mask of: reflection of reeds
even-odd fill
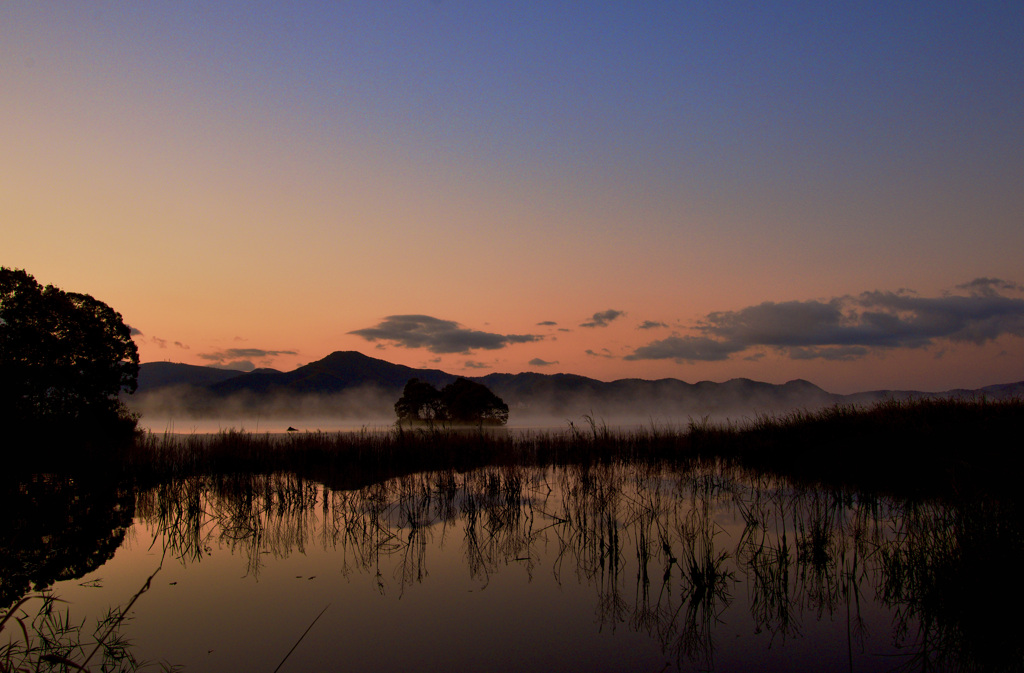
[[[257,573],[260,557],[289,555],[314,544],[335,550],[343,574],[365,574],[383,593],[408,591],[429,578],[431,548],[452,535],[460,543],[469,577],[484,584],[508,565],[522,565],[532,574],[543,563],[560,583],[569,577],[594,588],[599,628],[629,628],[650,634],[681,662],[713,667],[717,628],[739,598],[735,589],[742,582],[755,628],[783,640],[802,637],[807,619],[845,619],[850,660],[864,648],[867,625],[861,615],[862,601],[881,601],[896,610],[898,644],[917,652],[916,662],[945,665],[954,662],[983,670],[1012,670],[1022,655],[1014,637],[1021,620],[994,616],[1001,599],[1024,600],[1016,570],[1024,556],[1020,511],[1014,504],[988,500],[969,503],[903,500],[805,485],[768,473],[752,473],[728,463],[626,462],[612,458],[535,468],[508,463],[464,471],[450,467],[346,487],[345,479],[319,481],[293,473],[190,476],[155,488],[139,497],[138,516],[163,531],[171,552],[187,563],[199,562],[215,543],[244,551]],[[719,522],[731,518],[741,531],[731,538]],[[1010,586],[994,589],[990,579],[997,574]]]
[[[910,504],[903,511],[892,543],[878,550],[883,570],[879,592],[885,603],[898,607],[895,627],[898,638],[913,654],[906,663],[907,670],[950,670],[1019,671],[1024,661],[1024,645],[1019,637],[1024,623],[1017,606],[1024,602],[1024,584],[1019,571],[1024,553],[1024,518],[1018,504],[974,501],[951,506],[934,503]]]

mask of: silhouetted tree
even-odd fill
[[[43,287],[26,271],[0,267],[0,420],[4,421],[5,433],[12,428],[80,431],[95,430],[134,430],[135,420],[119,399],[119,391],[135,392],[140,361],[137,349],[120,315],[106,304],[86,294],[65,292],[50,285]]]
[[[446,410],[449,419],[455,422],[491,425],[503,425],[507,423],[509,411],[507,404],[484,385],[460,377],[454,382],[444,387],[440,392],[441,400]]]
[[[417,378],[409,380],[404,388],[402,397],[395,403],[395,410],[399,421],[426,421],[441,420],[445,418],[438,390],[432,385]]]
[[[460,378],[439,391],[431,384],[413,378],[405,386],[402,397],[394,405],[399,421],[423,422],[446,421],[463,424],[505,425],[508,419],[508,406],[484,385]]]

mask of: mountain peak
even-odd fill
[[[811,382],[804,379],[795,379],[788,381],[783,385],[788,388],[815,391],[825,392],[822,388]]]
[[[347,360],[375,360],[384,361],[366,355],[358,351],[347,350],[349,351],[334,351],[319,361],[338,360],[344,359]]]

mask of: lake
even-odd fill
[[[798,486],[781,479],[708,464],[684,469],[613,462],[583,466],[489,467],[463,473],[445,470],[414,474],[356,487],[328,477],[308,478],[287,474],[188,477],[140,490],[95,478],[38,475],[6,489],[4,510],[15,513],[2,540],[4,564],[0,598],[5,609],[36,585],[62,600],[54,610],[87,625],[73,640],[90,642],[96,617],[132,601],[128,619],[113,632],[130,642],[123,651],[138,661],[163,662],[193,670],[299,671],[507,670],[511,671],[962,670],[1018,670],[1022,662],[1021,617],[1003,617],[1001,609],[1020,598],[1020,528],[1015,508],[1008,523],[998,505],[904,501],[836,490]],[[39,598],[18,607],[27,621],[35,614]],[[20,640],[21,632],[9,627],[0,636]]]

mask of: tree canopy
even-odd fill
[[[399,422],[448,422],[462,424],[487,425],[503,425],[507,423],[509,410],[507,404],[485,386],[461,377],[439,390],[429,383],[413,378],[405,386],[402,397],[395,403],[395,409]]]
[[[27,271],[0,267],[0,418],[21,427],[42,426],[48,429],[126,426],[134,427],[134,421],[118,397],[121,391],[135,392],[140,358],[129,328],[111,307],[89,295],[63,291],[51,285],[43,287]]]

